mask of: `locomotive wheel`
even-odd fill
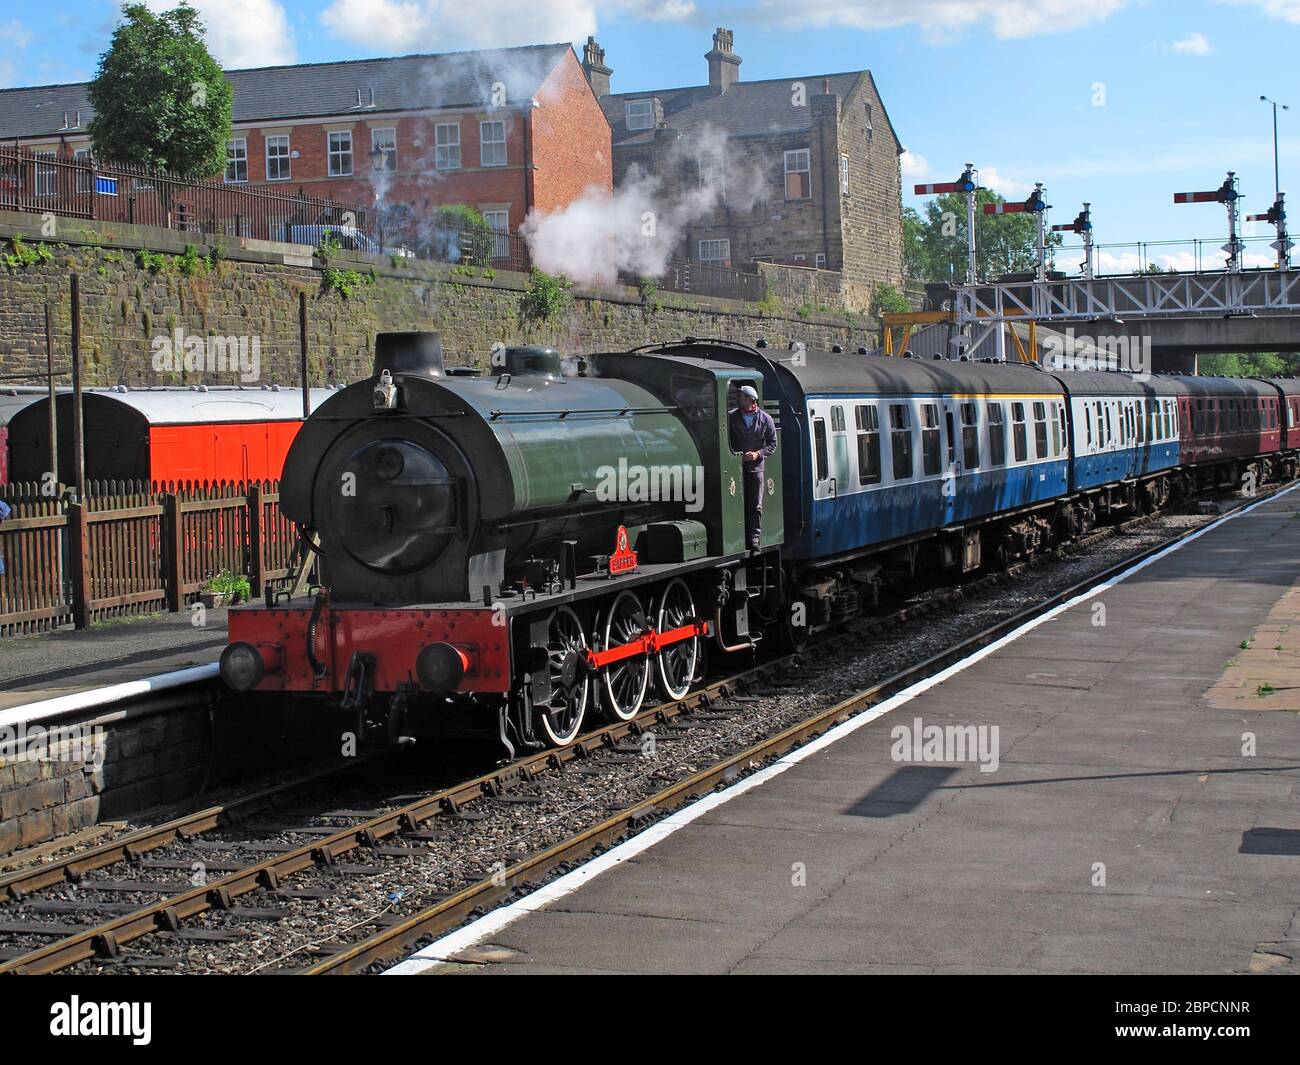
[[[666,700],[678,700],[684,698],[690,689],[698,668],[699,656],[699,637],[693,637],[664,648],[655,655],[654,678],[657,692]],[[656,630],[661,633],[695,622],[696,616],[693,600],[684,581],[676,577],[664,590],[657,599],[653,612]]]
[[[587,644],[578,616],[569,607],[561,607],[550,618],[548,634],[548,653],[551,696],[547,703],[536,708],[538,723],[549,744],[559,747],[566,746],[575,739],[581,728],[589,699],[591,686],[584,661]]]
[[[641,655],[616,662],[600,669],[598,682],[603,713],[613,722],[630,720],[639,712],[647,689],[651,671],[649,656]],[[626,590],[619,593],[603,614],[597,639],[598,652],[626,644],[644,635],[648,628],[647,618],[635,594]]]

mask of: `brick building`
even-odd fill
[[[713,189],[709,208],[688,226],[675,257],[738,267],[763,261],[841,271],[846,300],[851,307],[866,307],[878,282],[901,285],[903,278],[900,156],[902,148],[869,70],[748,82],[739,80],[740,57],[734,52],[732,31],[719,28],[707,55],[708,85],[613,94],[604,49],[588,37],[582,66],[613,129],[614,179],[617,187],[642,172],[655,175],[668,195],[680,201],[698,189]]]
[[[554,44],[495,50],[310,64],[228,71],[234,91],[233,123],[225,182],[273,187],[382,210],[389,233],[420,224],[440,204],[465,204],[478,208],[496,229],[515,232],[531,211],[546,213],[567,205],[588,186],[612,189],[611,130],[570,45]],[[91,110],[85,84],[0,90],[0,140],[59,155],[89,154]]]

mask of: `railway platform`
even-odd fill
[[[392,970],[396,973],[726,972],[741,973],[1079,972],[1300,973],[1300,490],[1278,495],[1141,564],[1115,583],[950,670],[944,681],[893,697],[888,712],[854,718],[806,747],[682,811],[632,839],[530,896],[430,945]]]
[[[0,712],[92,691],[216,663],[226,643],[226,608],[209,609],[203,627],[192,626],[189,612],[110,622],[79,631],[64,631],[0,640]]]

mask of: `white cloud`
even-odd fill
[[[5,88],[14,87],[16,80],[16,67],[12,62],[4,58],[0,58],[0,88]]]
[[[602,15],[621,14],[640,20],[665,22],[682,21],[695,13],[694,0],[552,0],[483,0],[469,5],[460,0],[334,0],[320,15],[322,23],[336,36],[351,43],[390,50],[419,51],[465,47],[495,47],[579,40],[597,31],[597,8]]]
[[[206,30],[206,40],[211,53],[224,68],[230,69],[293,63],[297,57],[289,22],[283,6],[275,0],[191,0]],[[152,11],[160,12],[172,9],[176,6],[175,0],[145,0]]]
[[[901,171],[904,177],[915,179],[924,178],[929,172],[929,164],[927,158],[906,148],[900,158]]]
[[[1210,53],[1212,48],[1207,39],[1203,34],[1194,31],[1169,45],[1170,49],[1180,54],[1202,56]]]
[[[1011,200],[1026,198],[1033,188],[1032,183],[1022,181],[1003,176],[995,167],[985,166],[978,169],[978,174],[981,185],[990,189]]]
[[[1267,16],[1300,25],[1300,0],[1219,0],[1220,3],[1231,4],[1238,6],[1247,5],[1257,8]]]
[[[786,27],[839,26],[868,30],[916,26],[933,42],[950,41],[969,28],[986,23],[999,38],[1023,38],[1071,30],[1106,19],[1125,6],[1129,0],[1092,0],[1088,4],[1073,0],[876,0],[868,4],[857,0],[823,0],[815,5],[779,0],[759,0],[758,13],[766,22]],[[1300,0],[1286,1],[1300,4]]]
[[[12,20],[0,26],[0,40],[19,49],[25,49],[32,39],[32,33],[20,20]]]

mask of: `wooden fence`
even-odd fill
[[[61,487],[51,496],[38,484],[0,485],[0,496],[13,508],[10,520],[0,524],[0,552],[6,572],[0,576],[0,636],[45,631],[72,623],[79,628],[114,617],[184,610],[213,577],[224,572],[248,577],[253,597],[262,596],[265,586],[285,579],[296,537],[292,524],[280,514],[278,482],[258,484],[147,484],[131,482],[94,482],[79,503]]]

